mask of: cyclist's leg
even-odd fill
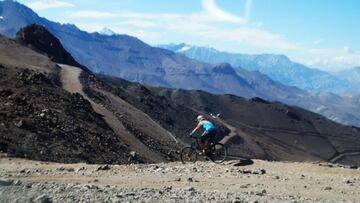
[[[210,153],[211,148],[211,144],[213,144],[215,136],[216,136],[216,130],[215,130],[208,132],[207,136],[208,135],[207,143],[206,147],[207,145],[206,155],[209,155]]]
[[[201,144],[205,144],[209,137],[209,131],[204,131],[200,138],[200,140]]]
[[[204,154],[206,150],[208,145],[209,132],[207,131],[203,131],[205,132],[201,135],[200,139],[201,145],[201,149]]]

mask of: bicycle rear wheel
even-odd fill
[[[180,157],[183,164],[188,163],[193,163],[197,161],[198,157],[198,153],[197,153],[195,148],[191,147],[186,147],[181,150],[181,152]]]
[[[227,156],[227,149],[223,144],[219,143],[216,143],[211,146],[210,156],[209,156],[212,161],[216,163],[221,163],[226,160]]]

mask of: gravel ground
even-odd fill
[[[359,202],[360,196],[360,170],[343,166],[324,163],[297,163],[269,162],[257,160],[251,165],[244,166],[238,161],[229,161],[222,164],[216,164],[209,162],[200,162],[184,165],[178,162],[154,164],[110,165],[90,165],[82,163],[74,164],[65,164],[33,161],[4,157],[0,158],[0,202],[128,202],[260,202]]]

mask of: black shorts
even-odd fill
[[[200,139],[201,142],[204,143],[205,143],[206,139],[207,140],[208,138],[211,143],[212,141],[215,137],[217,132],[216,130],[212,130],[210,131],[205,131],[202,135]]]

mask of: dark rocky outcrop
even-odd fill
[[[27,45],[39,52],[46,54],[53,62],[61,63],[78,67],[84,67],[77,62],[63,47],[59,40],[50,33],[45,27],[36,24],[32,24],[20,29],[16,34],[16,41],[24,45]]]

